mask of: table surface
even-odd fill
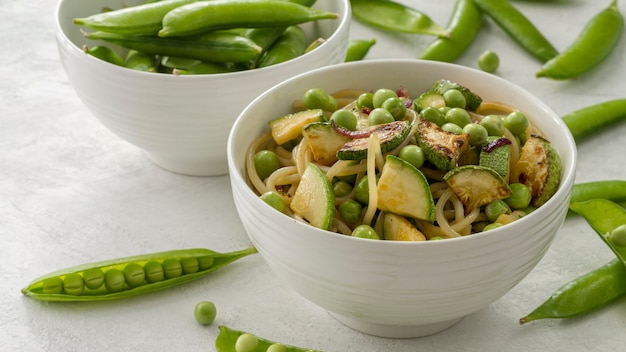
[[[55,43],[54,0],[0,1],[0,32],[5,34],[0,42],[0,234],[0,351],[212,351],[221,324],[284,343],[330,351],[617,351],[626,346],[626,304],[624,300],[583,317],[562,321],[550,320],[519,326],[518,319],[533,309],[564,283],[608,262],[614,256],[581,218],[568,217],[542,261],[519,285],[488,307],[469,316],[450,329],[434,335],[415,339],[385,339],[362,334],[342,325],[328,313],[297,295],[274,275],[259,255],[248,256],[198,281],[177,288],[121,301],[89,303],[43,303],[23,296],[19,291],[34,278],[51,271],[93,261],[180,248],[203,247],[221,251],[237,250],[250,244],[234,209],[228,177],[191,177],[170,173],[150,163],[138,149],[114,135],[101,125],[78,99],[61,66]],[[626,97],[626,37],[622,38],[612,56],[594,71],[570,82],[534,78],[540,63],[521,50],[495,23],[486,20],[479,36],[457,63],[475,67],[478,55],[488,48],[500,54],[501,64],[497,74],[541,97],[559,116],[599,102]],[[590,17],[610,2],[572,0],[557,2],[514,2],[560,50],[572,42]],[[621,124],[579,144],[578,182],[626,178],[626,124]],[[355,39],[377,38],[377,43],[367,58],[415,58],[433,37],[384,33],[353,22],[351,36]],[[445,26],[455,1],[440,1],[406,1]],[[214,301],[219,313],[213,326],[200,326],[193,317],[193,307],[201,300]]]

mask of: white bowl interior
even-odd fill
[[[465,67],[436,62],[413,60],[370,60],[327,67],[295,77],[274,87],[253,101],[242,113],[231,130],[228,145],[229,166],[234,199],[243,224],[262,256],[281,278],[304,297],[328,310],[341,321],[358,330],[385,337],[414,337],[434,333],[452,325],[464,316],[483,308],[506,293],[530,272],[542,257],[564,219],[575,173],[576,151],[574,142],[568,129],[551,109],[530,93],[498,77]],[[293,220],[263,203],[247,184],[245,173],[245,155],[249,143],[267,130],[267,120],[290,113],[290,104],[309,88],[318,87],[330,92],[345,88],[372,90],[383,87],[395,89],[403,86],[414,96],[428,89],[433,82],[444,77],[468,87],[488,101],[501,101],[520,108],[553,144],[562,159],[562,179],[559,191],[539,210],[516,222],[492,231],[456,239],[427,242],[412,242],[374,241],[348,237],[320,230]]]

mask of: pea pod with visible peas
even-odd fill
[[[626,98],[624,99],[616,99],[585,107],[562,116],[562,119],[568,127],[575,140],[579,142],[590,135],[615,123],[626,120]]]
[[[103,40],[128,49],[135,50],[148,54],[188,58],[217,63],[246,62],[255,59],[262,49],[258,45],[247,38],[233,33],[223,32],[212,32],[197,36],[180,38],[166,38],[122,35],[105,32],[84,33],[86,38],[94,40]]]
[[[317,350],[308,349],[284,344],[268,340],[246,332],[232,329],[223,325],[218,327],[220,332],[216,340],[215,344],[217,352],[241,352],[272,351],[295,352],[314,352]]]
[[[556,56],[558,52],[548,40],[528,18],[507,0],[474,0],[479,9],[493,20],[515,41],[530,54],[538,59],[542,62],[546,62]]]
[[[436,23],[428,16],[422,12],[415,9],[390,0],[351,0],[352,15],[358,20],[373,27],[390,31],[411,34],[424,34],[442,37],[446,37],[450,34],[443,28]]]
[[[287,26],[323,19],[335,19],[339,15],[335,13],[298,4],[293,2],[277,0],[216,0],[212,1],[200,1],[177,7],[166,14],[162,21],[163,28],[157,33],[161,37],[172,37],[193,35],[213,30],[235,28],[249,28]]]
[[[41,301],[96,301],[120,299],[157,291],[176,286],[198,279],[236,260],[257,252],[253,246],[245,249],[226,253],[221,253],[202,248],[178,250],[128,257],[86,264],[68,268],[45,275],[34,280],[26,287],[22,289],[22,294]]]
[[[592,69],[609,56],[609,55],[617,45],[624,29],[624,19],[617,6],[617,0],[612,0],[610,5],[591,19],[587,24],[577,39],[565,50],[544,64],[536,74],[536,77],[543,77],[555,79],[569,79],[574,78]]]
[[[448,62],[453,62],[467,49],[478,33],[482,25],[482,14],[476,6],[473,0],[457,0],[454,7],[447,29],[450,34],[449,38],[439,38],[434,41],[424,50],[419,58],[421,59]]]

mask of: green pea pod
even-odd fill
[[[74,19],[74,24],[85,26],[95,30],[128,35],[156,35],[162,27],[162,20],[166,13],[177,7],[197,1],[198,0],[163,0],[157,2],[149,3],[96,14],[83,18],[78,18]]]
[[[156,60],[154,55],[146,54],[145,53],[133,50],[130,50],[127,55],[125,62],[125,67],[136,70],[140,71],[151,72],[157,72],[155,62]]]
[[[482,14],[476,6],[473,0],[457,0],[448,25],[447,30],[450,34],[449,38],[439,38],[434,41],[424,50],[419,58],[421,59],[448,62],[453,62],[468,48],[478,33],[482,25]]]
[[[622,180],[605,180],[601,181],[594,181],[583,183],[578,183],[573,186],[570,202],[573,203],[577,203],[595,199],[606,199],[617,203],[626,201],[626,181]]]
[[[345,62],[358,61],[364,59],[367,54],[371,48],[376,42],[375,37],[370,39],[351,39],[349,42],[345,59],[344,60]]]
[[[542,62],[546,62],[556,56],[558,52],[548,40],[528,18],[507,0],[474,0],[479,9],[493,20],[515,41],[530,54],[538,59]]]
[[[246,62],[255,59],[262,50],[258,45],[250,40],[237,34],[224,32],[212,32],[198,36],[179,38],[165,38],[122,35],[104,32],[85,33],[85,38],[96,40],[103,40],[128,49],[140,51],[148,54],[170,56],[195,59],[203,61],[219,63],[238,62]]]
[[[289,26],[279,38],[275,41],[264,55],[259,59],[258,67],[265,67],[281,63],[295,58],[303,54],[307,46],[304,32],[299,26]]]
[[[613,234],[615,229],[626,226],[626,210],[618,204],[606,199],[591,199],[593,200],[575,203],[570,203],[569,208],[573,211],[584,217],[589,224],[611,249],[626,267],[626,241],[623,237],[624,231],[620,232],[620,235],[616,237],[617,233]]]
[[[236,352],[235,346],[239,337],[245,334],[252,335],[245,332],[232,329],[223,325],[219,327],[220,332],[215,343],[217,352]],[[258,342],[257,346],[253,351],[267,351],[269,347],[278,343],[253,335],[256,339]],[[282,344],[285,352],[314,352],[318,350],[314,350]]]
[[[257,252],[253,246],[242,250],[225,253],[221,253],[206,249],[188,249],[154,253],[86,264],[68,268],[50,273],[34,280],[26,287],[22,289],[22,294],[41,301],[96,301],[120,299],[157,291],[176,286],[198,279],[238,259]]]
[[[316,20],[329,19],[336,19],[338,15],[332,12],[305,6],[292,2],[276,0],[216,0],[214,1],[202,1],[180,6],[167,13],[163,18],[163,27],[157,34],[161,37],[169,37],[186,36],[219,29],[271,27],[295,25]]]
[[[354,18],[370,26],[381,29],[396,32],[412,34],[421,34],[432,35],[446,38],[449,34],[446,30],[433,21],[430,17],[422,12],[415,9],[390,0],[350,0],[352,12]]]
[[[540,319],[549,319],[566,318],[586,313],[604,306],[617,299],[626,295],[626,268],[619,259],[616,258],[603,266],[571,281],[561,287],[551,295],[552,296],[530,313],[519,320],[521,324]]]
[[[624,19],[617,6],[617,0],[613,0],[609,6],[591,19],[584,28],[582,32],[574,42],[562,52],[544,64],[536,74],[536,77],[543,77],[555,79],[569,79],[574,78],[592,69],[605,60],[617,45],[624,29]]]
[[[115,65],[121,66],[125,66],[124,59],[118,54],[110,48],[105,46],[96,46],[92,47],[84,46],[83,48],[84,52],[95,57],[99,59]]]
[[[196,65],[191,66],[184,69],[174,69],[172,72],[173,74],[184,75],[213,74],[229,73],[239,71],[241,70],[236,67],[231,65],[215,63],[202,62]]]
[[[578,143],[585,138],[620,121],[626,121],[626,98],[624,99],[617,99],[604,102],[579,109],[563,116],[562,119],[568,127],[574,138]]]

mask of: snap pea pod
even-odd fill
[[[83,46],[83,51],[86,53],[106,62],[119,66],[126,66],[123,58],[109,47],[97,45],[99,46],[92,46],[94,47]]]
[[[474,0],[479,9],[493,20],[499,26],[516,42],[530,54],[542,62],[546,62],[556,56],[558,52],[548,40],[528,18],[507,0]]]
[[[543,319],[557,319],[570,317],[583,314],[602,307],[626,295],[626,268],[620,260],[616,258],[599,268],[583,275],[567,283],[558,289],[543,303],[527,315],[520,319],[520,324],[524,324],[534,320]]]
[[[473,0],[457,0],[454,7],[447,29],[450,34],[449,38],[439,38],[435,40],[424,50],[419,58],[421,59],[448,62],[453,62],[467,49],[478,33],[482,25],[482,14],[475,4]]]
[[[246,351],[253,352],[263,352],[268,351],[269,347],[275,345],[281,345],[285,349],[276,349],[277,351],[292,352],[316,352],[317,350],[308,349],[284,344],[271,341],[246,332],[232,329],[223,325],[218,327],[220,332],[216,340],[215,344],[217,352],[240,352],[237,348],[236,350],[237,340],[243,335],[249,339],[254,348],[246,349]],[[257,345],[253,345],[255,341]]]
[[[606,199],[591,199],[593,200],[575,203],[570,203],[569,208],[573,211],[584,217],[589,224],[601,238],[611,249],[626,267],[626,230],[626,211],[623,207],[616,203]]]
[[[345,62],[358,61],[364,59],[367,54],[371,48],[376,42],[375,37],[370,39],[352,39],[349,41],[346,56],[344,60]]]
[[[385,30],[396,32],[412,34],[422,34],[446,37],[450,34],[446,30],[433,21],[428,15],[418,10],[390,0],[350,0],[353,18],[373,27]]]
[[[157,72],[157,69],[155,63],[156,60],[154,55],[145,54],[145,53],[134,50],[130,50],[127,55],[125,61],[125,67],[136,70],[140,71],[151,72]]]
[[[192,65],[186,68],[176,68],[172,70],[172,74],[185,75],[210,74],[215,74],[228,73],[232,72],[241,71],[237,67],[230,65],[216,63],[202,62],[195,65]]]
[[[595,67],[607,58],[617,45],[624,29],[624,19],[617,6],[617,0],[612,0],[610,5],[591,19],[586,25],[581,33],[574,42],[563,51],[544,64],[536,74],[536,77],[543,77],[555,79],[569,79],[577,77]]]
[[[91,263],[68,268],[50,273],[34,280],[26,287],[21,290],[24,295],[43,301],[97,301],[119,299],[161,290],[186,283],[200,278],[238,259],[257,252],[253,246],[245,249],[231,252],[221,253],[203,248],[178,250],[141,255]]]
[[[626,98],[623,99],[616,99],[588,106],[572,112],[563,116],[562,119],[568,127],[574,138],[578,143],[592,134],[609,126],[620,121],[626,121]]]
[[[95,30],[128,35],[156,35],[162,27],[161,21],[167,12],[177,7],[197,1],[198,0],[163,0],[156,2],[148,3],[100,13],[82,18],[77,18],[73,20],[74,24],[88,27]]]
[[[309,7],[292,2],[276,0],[215,0],[213,1],[203,1],[192,3],[175,8],[166,14],[162,21],[163,27],[157,34],[162,37],[186,36],[219,29],[271,27],[295,25],[316,20],[329,19],[334,19],[338,17],[336,13]]]
[[[304,30],[297,26],[288,26],[281,36],[275,41],[260,59],[258,63],[258,67],[265,67],[281,63],[295,58],[303,54],[307,46]]]
[[[573,203],[577,203],[595,199],[606,199],[617,203],[626,201],[626,181],[622,180],[605,180],[601,181],[594,181],[583,183],[578,183],[573,186],[570,202]]]
[[[217,63],[240,62],[246,62],[255,59],[262,50],[257,44],[246,38],[233,33],[221,32],[211,32],[198,36],[179,38],[166,38],[122,35],[104,32],[85,33],[85,38],[96,40],[103,40],[128,49],[140,51],[148,54],[170,56],[188,58]]]

